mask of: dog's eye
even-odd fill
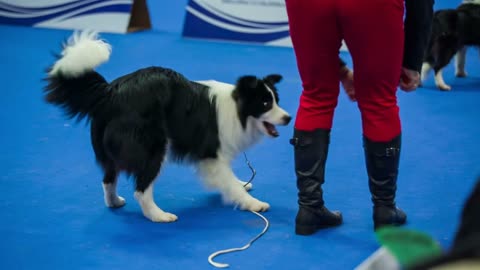
[[[264,102],[263,105],[265,107],[267,107],[268,106],[268,102]]]

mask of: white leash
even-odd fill
[[[238,251],[242,251],[247,249],[257,240],[266,233],[270,225],[269,226],[269,221],[264,216],[257,212],[251,211],[249,211],[255,214],[264,220],[265,224],[263,231],[254,238],[248,243],[242,247],[237,248],[233,248],[222,250],[216,252],[211,254],[208,258],[208,262],[212,265],[218,268],[224,268],[229,267],[229,264],[215,262],[214,263],[213,258],[219,255]],[[247,158],[245,152],[244,155],[247,164],[252,172],[252,175],[250,179],[244,186],[248,185],[253,179],[255,177],[256,173],[255,169],[253,168]]]
[[[269,221],[262,215],[257,212],[251,211],[253,213],[257,215],[262,218],[265,222],[265,227],[261,233],[259,234],[248,243],[242,247],[238,248],[233,248],[222,250],[216,252],[211,254],[208,258],[208,262],[212,265],[218,268],[224,268],[229,267],[229,264],[215,262],[214,263],[213,258],[219,255],[238,251],[242,251],[245,250],[251,246],[251,244],[265,234],[269,227]]]

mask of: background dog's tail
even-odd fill
[[[87,116],[91,117],[101,109],[105,107],[105,102],[108,95],[108,82],[98,73],[94,69],[109,59],[111,52],[111,46],[98,38],[97,33],[93,32],[84,31],[82,32],[75,32],[64,46],[63,50],[59,58],[48,71],[48,75],[46,79],[48,84],[45,88],[46,97],[45,98],[48,103],[62,107],[69,118],[77,117],[80,120]]]

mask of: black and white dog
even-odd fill
[[[155,222],[174,222],[178,216],[161,210],[153,200],[153,184],[167,155],[173,161],[193,164],[207,185],[219,190],[225,201],[238,205],[242,210],[263,211],[269,210],[269,205],[251,196],[247,191],[251,186],[244,187],[245,183],[237,178],[231,168],[231,161],[240,153],[256,143],[265,135],[271,137],[279,136],[274,125],[287,125],[292,117],[278,105],[279,98],[275,85],[283,78],[279,75],[269,75],[261,79],[254,76],[241,76],[235,85],[214,81],[190,81],[181,74],[170,69],[159,67],[144,68],[116,79],[109,83],[94,69],[109,59],[112,47],[93,32],[76,32],[64,46],[61,56],[49,69],[47,78],[48,84],[45,88],[47,102],[62,107],[69,117],[86,118],[91,121],[91,140],[95,155],[104,172],[103,185],[105,204],[109,207],[122,207],[126,200],[117,194],[117,175],[123,171],[135,178],[135,191],[134,196],[140,205],[145,217]]]
[[[429,71],[433,68],[435,75],[435,84],[440,90],[447,91],[451,90],[451,86],[447,85],[444,80],[442,72],[443,68],[449,64],[452,58],[456,55],[456,61],[455,68],[457,77],[466,77],[465,66],[467,47],[473,46],[480,47],[480,0],[467,0],[455,9],[450,9],[440,10],[435,12],[432,26],[432,30],[428,46],[425,55],[425,59],[422,68],[421,76],[423,82],[428,75]]]

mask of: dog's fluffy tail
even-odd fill
[[[111,52],[111,46],[107,43],[99,39],[96,32],[88,31],[84,31],[82,32],[75,32],[64,46],[64,48],[60,58],[53,66],[49,73],[50,76],[56,76],[60,74],[66,77],[74,78],[79,77],[95,68],[109,59]]]
[[[45,88],[46,97],[45,98],[48,103],[62,107],[69,118],[77,117],[80,120],[87,116],[90,118],[107,104],[102,104],[106,101],[108,94],[108,82],[98,73],[94,69],[109,59],[111,52],[111,46],[98,38],[97,33],[93,32],[84,31],[82,32],[75,32],[64,46],[63,50],[59,58],[48,71],[47,80],[48,84]]]

